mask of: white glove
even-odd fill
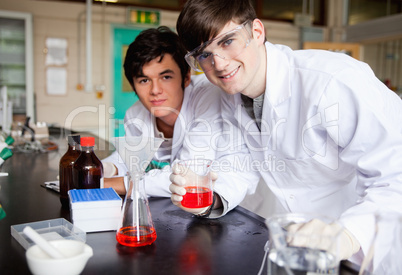
[[[109,162],[102,162],[104,170],[104,177],[106,178],[110,178],[116,175],[117,175],[117,169],[113,163]]]
[[[186,182],[193,182],[195,177],[198,177],[195,173],[188,169],[184,169],[177,164],[172,167],[172,173],[170,176],[170,181],[172,182],[169,187],[169,189],[172,193],[171,198],[172,203],[177,206],[183,210],[192,214],[197,215],[204,213],[209,209],[209,207],[197,208],[188,208],[181,205],[181,201],[183,200],[183,196],[187,193],[185,188]],[[215,172],[210,172],[212,183],[213,187],[218,176]]]
[[[288,237],[287,242],[291,245],[301,247],[305,247],[316,248],[329,251],[343,260],[347,259],[360,250],[360,245],[354,236],[346,229],[336,223],[328,224],[318,219],[314,219],[306,223],[292,224],[286,228]],[[334,243],[332,237],[337,239],[337,243]],[[315,238],[312,236],[324,236],[320,238]]]

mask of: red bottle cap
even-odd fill
[[[81,137],[81,146],[87,147],[92,146],[96,145],[95,144],[95,138],[93,137]]]

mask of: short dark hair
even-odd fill
[[[125,57],[124,66],[125,75],[130,84],[134,87],[134,83],[133,78],[138,76],[143,75],[143,66],[147,63],[157,58],[160,58],[160,63],[166,54],[170,54],[180,68],[182,79],[182,87],[184,90],[184,84],[185,78],[190,69],[184,58],[186,50],[179,40],[178,35],[167,27],[161,26],[162,27],[148,29],[141,32],[129,46]]]
[[[180,39],[189,52],[201,44],[216,36],[228,22],[233,21],[236,23],[241,24],[249,20],[253,20],[257,18],[255,10],[250,0],[188,0],[182,10],[177,21],[176,28],[179,35]]]

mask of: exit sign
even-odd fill
[[[136,9],[128,8],[127,18],[127,22],[130,24],[139,24],[154,25],[156,26],[160,24],[160,13],[159,11],[151,10],[140,10]]]

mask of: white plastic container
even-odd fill
[[[69,191],[71,219],[74,225],[86,232],[112,231],[117,229],[120,217],[122,202],[121,197],[117,194],[113,188],[105,188],[103,189],[74,189]]]
[[[63,240],[63,239],[79,241],[85,243],[86,241],[86,233],[82,230],[63,218],[55,219],[34,222],[15,225],[11,226],[11,235],[26,249],[34,245],[34,242],[27,236],[23,233],[23,229],[27,226],[29,226],[48,241],[57,240]]]

